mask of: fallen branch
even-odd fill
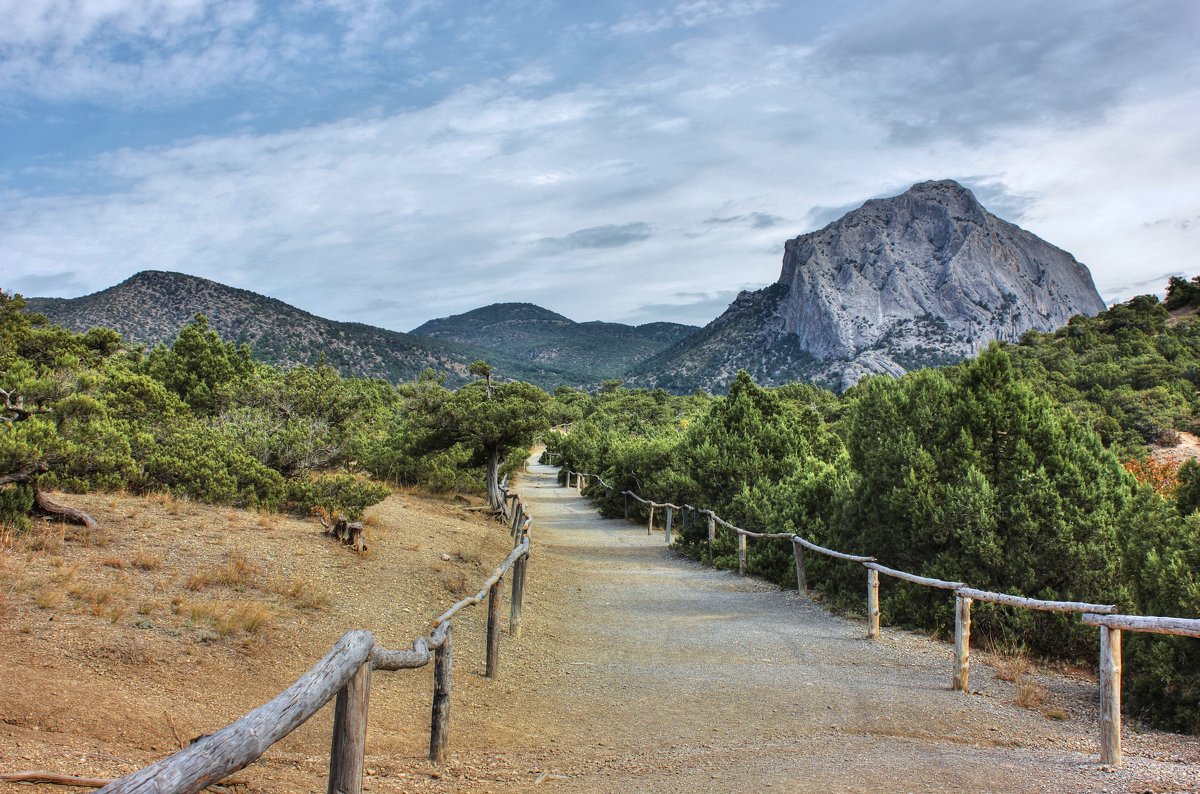
[[[9,773],[0,773],[0,781],[18,783],[36,783],[69,786],[78,786],[94,788],[102,787],[113,781],[106,778],[87,778],[60,774],[42,770],[33,770]]]
[[[0,486],[10,484],[27,484],[32,486],[35,504],[42,513],[83,525],[91,529],[97,528],[98,524],[91,516],[84,511],[62,505],[50,500],[39,487],[36,474],[30,474],[28,469],[24,472],[0,475]],[[47,471],[47,467],[40,463],[36,470],[39,474]]]

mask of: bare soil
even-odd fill
[[[864,622],[833,615],[806,596],[683,560],[641,526],[602,519],[574,491],[556,486],[550,467],[533,466],[518,486],[535,518],[521,639],[503,636],[499,680],[483,679],[483,610],[475,607],[457,618],[450,760],[437,768],[426,760],[431,670],[374,675],[365,788],[371,792],[560,790],[569,791],[1151,791],[1200,790],[1200,743],[1196,738],[1128,730],[1123,770],[1098,766],[1097,683],[1086,671],[1047,672],[1006,657],[975,654],[970,695],[949,691],[953,648],[920,635],[885,628],[882,641],[867,641]],[[317,524],[175,502],[106,496],[70,497],[101,520],[104,531],[36,549],[20,538],[1,555],[0,771],[45,768],[69,774],[112,776],[130,771],[177,748],[171,724],[184,740],[210,732],[269,699],[322,656],[345,629],[369,628],[389,647],[405,647],[445,606],[476,587],[512,545],[503,526],[444,502],[410,494],[393,497],[369,513],[371,555],[363,559],[323,536]],[[328,708],[235,778],[240,792],[323,791],[331,718]],[[228,607],[247,601],[270,610],[265,624],[254,627]],[[134,567],[139,552],[161,558],[157,570]],[[103,605],[94,593],[107,585],[115,592]],[[60,787],[32,786],[20,791],[69,791]]]
[[[1200,458],[1200,437],[1188,432],[1179,431],[1179,442],[1173,446],[1152,446],[1152,456],[1160,462],[1168,462],[1176,464],[1181,464],[1189,460]]]

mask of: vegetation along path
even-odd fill
[[[526,637],[506,650],[504,678],[518,683],[527,693],[513,702],[521,729],[507,737],[508,763],[519,765],[524,752],[536,754],[543,784],[570,790],[740,791],[761,788],[784,791],[1156,791],[1200,788],[1200,752],[1194,739],[1153,734],[1129,737],[1126,769],[1102,770],[1097,763],[1096,684],[1084,674],[1044,676],[1038,686],[1054,705],[1053,716],[1014,704],[1019,684],[999,680],[988,665],[977,665],[971,696],[949,690],[952,646],[905,632],[885,630],[882,641],[867,641],[864,622],[834,616],[811,600],[764,583],[688,562],[665,548],[663,535],[624,521],[602,519],[574,490],[557,486],[555,468],[531,465],[519,488],[537,518]]]

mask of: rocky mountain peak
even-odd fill
[[[869,201],[821,229],[787,241],[780,276],[769,300],[739,301],[695,338],[720,348],[723,329],[739,328],[736,342],[730,341],[720,369],[724,373],[744,367],[770,383],[810,377],[844,389],[870,373],[900,374],[912,368],[950,363],[977,352],[993,339],[1013,341],[1029,329],[1054,330],[1076,314],[1094,315],[1105,308],[1087,269],[1067,252],[988,212],[969,189],[950,179],[917,183],[900,195]],[[666,371],[646,378],[653,383],[670,383],[701,359],[712,361],[715,351],[691,352],[687,342],[650,364]]]

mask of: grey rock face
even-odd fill
[[[739,368],[770,374],[767,383],[809,378],[845,389],[872,373],[903,374],[907,369],[950,363],[976,353],[994,339],[1013,341],[1030,329],[1049,331],[1064,325],[1073,314],[1095,315],[1105,308],[1086,267],[1068,253],[987,212],[971,192],[952,180],[918,183],[900,196],[870,201],[822,229],[787,241],[779,282],[770,289],[782,294],[768,312],[745,318],[737,303],[700,333],[659,358],[643,380],[666,386],[693,380],[702,358],[710,365],[716,350],[724,350],[722,372]],[[764,345],[750,350],[743,344],[725,344],[716,329],[748,324],[761,328]],[[713,347],[702,355],[687,346],[702,343]],[[784,349],[789,363],[780,362]]]
[[[899,197],[872,201],[821,230],[787,241],[780,282],[789,287],[789,298],[781,308],[786,330],[798,336],[802,347],[821,360],[858,358],[870,350],[883,354],[862,362],[871,370],[889,371],[887,360],[918,351],[968,355],[994,339],[1013,340],[1028,329],[1053,330],[1077,313],[1096,314],[1105,308],[1087,269],[1068,253],[987,212],[967,189],[952,181],[921,182]]]

